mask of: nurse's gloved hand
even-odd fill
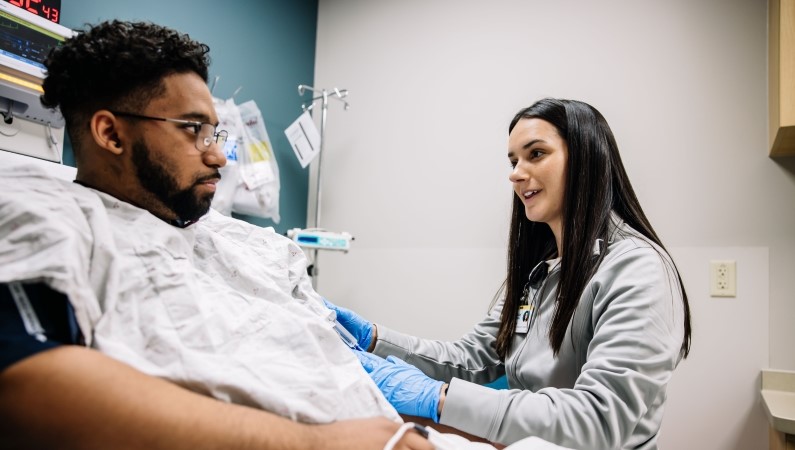
[[[369,350],[373,339],[373,324],[350,310],[342,307],[337,306],[328,301],[327,299],[323,298],[325,305],[336,312],[337,321],[355,337],[359,346],[363,349]]]
[[[428,418],[438,423],[438,408],[443,382],[435,380],[427,376],[417,368],[394,356],[390,356],[385,359],[370,353],[355,351],[365,369],[390,403],[399,413]]]

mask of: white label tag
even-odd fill
[[[39,321],[34,309],[29,300],[21,283],[13,282],[8,284],[10,291],[18,309],[25,328],[29,335],[33,336],[38,340],[42,342],[46,341],[45,332]]]
[[[312,160],[316,157],[320,150],[320,136],[314,122],[308,112],[305,112],[285,130],[285,134],[293,149],[296,156],[301,164],[302,168],[306,168]]]

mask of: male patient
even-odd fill
[[[320,432],[329,436],[323,447],[380,448],[397,428],[396,413],[333,330],[328,311],[308,279],[302,250],[275,232],[216,214],[209,208],[225,159],[222,149],[225,132],[215,129],[218,121],[207,85],[208,48],[177,32],[156,25],[113,21],[94,26],[53,50],[46,62],[43,104],[62,110],[78,167],[75,184],[55,180],[31,167],[0,171],[0,411],[1,435],[20,439],[21,447],[58,446],[121,448],[122,444],[152,448],[208,447],[243,448],[243,444],[289,448],[310,447]],[[401,441],[403,448],[428,448],[428,443],[412,432]],[[301,423],[337,424],[308,427],[245,406],[266,410]],[[58,345],[84,342],[114,359],[85,348]],[[342,441],[357,427],[359,442]],[[224,403],[196,395],[183,388],[228,402]]]

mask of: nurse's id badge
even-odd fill
[[[518,312],[515,331],[517,333],[527,333],[529,329],[531,317],[532,315],[533,305],[521,305]]]

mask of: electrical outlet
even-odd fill
[[[712,260],[710,263],[710,295],[713,297],[736,297],[736,261],[732,260]]]

